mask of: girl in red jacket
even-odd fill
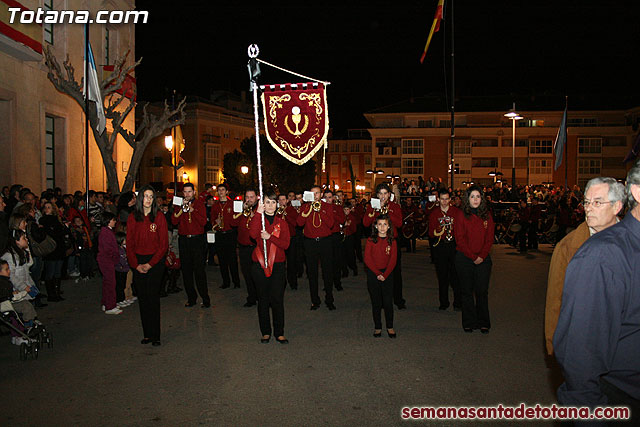
[[[488,304],[488,290],[492,263],[489,253],[494,240],[494,223],[481,189],[479,186],[475,185],[468,188],[462,202],[461,212],[456,216],[454,231],[457,252],[455,260],[455,264],[461,288],[462,306],[462,323],[464,331],[470,333],[475,329],[480,329],[483,334],[489,333],[490,323]]]
[[[252,260],[251,273],[255,283],[258,299],[257,306],[260,328],[262,334],[261,343],[268,343],[272,333],[276,336],[276,341],[282,344],[287,344],[288,340],[284,337],[284,306],[283,301],[286,284],[285,251],[289,246],[290,242],[289,227],[285,219],[276,216],[277,204],[277,197],[274,191],[268,191],[264,196],[264,203],[260,200],[256,212],[249,223],[250,235],[257,243],[256,247],[252,254]],[[267,263],[265,267],[264,245],[263,240],[266,240],[267,254]],[[265,231],[262,230],[262,218],[263,214],[265,219]],[[271,327],[270,308],[273,316],[273,332]]]
[[[371,299],[374,324],[374,337],[380,337],[382,329],[381,316],[381,310],[384,308],[387,331],[390,338],[396,338],[396,333],[393,328],[393,271],[396,265],[397,255],[397,245],[393,235],[393,227],[388,215],[383,214],[378,216],[372,228],[372,236],[367,240],[364,259],[366,270],[368,291]]]

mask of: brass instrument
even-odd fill
[[[252,208],[251,207],[247,207],[243,209],[242,215],[246,217],[247,217],[251,216],[252,210]]]
[[[319,201],[314,201],[311,205],[313,210],[316,212],[319,212],[321,209],[321,202]]]
[[[386,206],[382,206],[380,210],[380,214],[385,215],[387,215],[389,210],[388,205],[384,205]]]
[[[286,207],[284,206],[279,206],[276,211],[277,216],[278,215],[281,215],[285,213],[285,211]]]
[[[192,200],[184,200],[183,203],[182,207],[182,211],[185,213],[189,212]]]

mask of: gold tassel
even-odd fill
[[[327,139],[325,139],[324,144],[323,156],[322,165],[322,172],[325,173],[326,171],[326,153],[328,144]]]

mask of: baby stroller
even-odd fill
[[[32,359],[38,359],[39,350],[46,344],[49,348],[53,348],[53,340],[52,335],[44,326],[41,322],[35,319],[32,327],[26,327],[17,312],[15,311],[11,302],[7,300],[0,303],[0,323],[18,335],[14,339],[19,337],[23,340],[19,347],[20,355],[20,360],[26,361],[30,355]],[[20,328],[15,325],[16,322],[23,327]]]

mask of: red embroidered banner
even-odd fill
[[[263,106],[266,136],[271,145],[284,157],[290,161],[299,165],[306,163],[325,144],[329,128],[326,94],[326,89],[323,84],[315,83],[305,83],[301,84],[292,84],[263,86],[263,93],[261,97]]]

